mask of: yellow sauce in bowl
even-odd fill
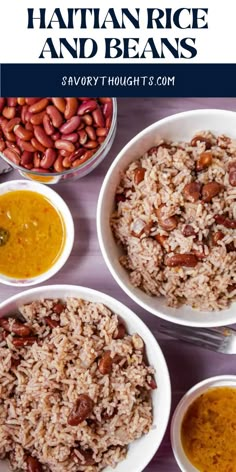
[[[9,236],[4,240],[0,241],[0,273],[9,277],[18,279],[31,278],[39,275],[45,272],[51,268],[61,255],[65,242],[65,224],[60,214],[50,201],[44,196],[39,193],[28,190],[16,190],[0,195],[0,232]]]
[[[201,472],[236,472],[236,388],[230,387],[216,387],[211,389],[199,397],[191,404],[186,413],[182,422],[181,435],[182,444],[186,455],[192,464]]]

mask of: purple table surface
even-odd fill
[[[90,174],[83,179],[70,183],[59,184],[52,187],[64,198],[71,210],[75,225],[75,242],[70,258],[60,272],[43,285],[52,284],[67,283],[89,287],[104,292],[121,301],[141,317],[152,331],[158,331],[159,321],[155,316],[148,313],[132,301],[119,287],[108,270],[103,259],[99,248],[96,231],[96,206],[100,188],[104,177],[112,161],[124,145],[141,130],[156,121],[169,115],[187,110],[203,108],[218,108],[232,110],[236,110],[236,98],[147,98],[127,99],[118,99],[118,127],[114,143],[108,157]],[[225,374],[236,374],[236,365],[234,356],[229,356],[212,352],[176,341],[161,334],[156,334],[169,368],[172,387],[172,414],[179,400],[188,389],[196,383],[208,377]],[[174,459],[170,443],[169,427],[160,447],[153,459],[146,468],[144,472],[178,472],[179,469]],[[16,288],[0,285],[0,302],[21,290]],[[0,183],[7,180],[21,178],[16,171],[0,177]]]

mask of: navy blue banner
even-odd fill
[[[134,64],[5,64],[1,64],[1,96],[87,96],[144,97],[236,97],[236,64],[139,64]]]

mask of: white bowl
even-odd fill
[[[166,430],[169,417],[171,402],[171,390],[168,369],[162,352],[156,340],[148,328],[137,315],[128,308],[113,298],[100,292],[88,288],[65,285],[56,285],[34,288],[12,297],[0,304],[0,309],[1,317],[13,312],[21,305],[38,299],[47,297],[52,298],[79,297],[90,301],[103,303],[122,318],[125,322],[129,333],[139,333],[145,342],[147,355],[150,365],[154,367],[156,371],[155,377],[158,385],[157,389],[152,391],[153,411],[153,427],[149,433],[141,438],[135,441],[130,445],[126,459],[119,463],[115,469],[107,468],[105,472],[141,472],[146,466],[152,458],[158,449]],[[9,472],[9,468],[6,461],[0,461],[0,468],[1,472]]]
[[[206,327],[227,325],[236,322],[236,314],[235,303],[228,309],[220,311],[208,312],[200,312],[191,308],[190,306],[184,305],[177,309],[173,308],[167,306],[164,297],[152,297],[145,293],[140,289],[135,287],[131,284],[128,272],[123,268],[119,262],[119,256],[123,253],[116,243],[112,234],[109,222],[114,206],[116,189],[120,181],[122,173],[126,170],[130,163],[140,157],[150,148],[159,142],[160,137],[167,140],[178,141],[189,140],[198,131],[205,130],[209,130],[217,134],[225,134],[236,139],[236,113],[229,111],[211,109],[213,110],[195,110],[176,114],[161,120],[146,128],[131,140],[120,152],[110,167],[106,175],[100,192],[97,209],[97,230],[100,247],[105,261],[112,275],[123,290],[138,304],[146,310],[159,317],[176,323],[181,325]]]
[[[187,457],[183,449],[181,439],[181,427],[183,419],[187,410],[192,403],[202,394],[206,392],[209,388],[220,387],[236,387],[236,376],[232,375],[223,375],[206,379],[197,384],[188,391],[181,400],[178,405],[174,413],[171,424],[171,443],[174,455],[177,462],[182,472],[199,472],[199,469],[195,468],[191,463]]]
[[[52,204],[61,216],[62,220],[64,221],[65,233],[65,243],[60,255],[51,268],[41,274],[31,278],[27,278],[23,279],[10,277],[0,274],[0,283],[8,285],[20,287],[22,286],[26,287],[41,283],[47,280],[57,273],[63,266],[67,260],[71,252],[74,241],[74,225],[71,213],[64,200],[53,190],[49,187],[38,182],[22,180],[13,180],[0,184],[0,195],[2,195],[12,191],[21,190],[27,190],[36,192],[46,197]]]

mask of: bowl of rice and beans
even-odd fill
[[[98,235],[101,249],[107,265],[115,279],[131,298],[153,314],[180,324],[194,326],[218,326],[235,322],[236,278],[236,113],[222,110],[196,110],[171,116],[155,123],[141,132],[126,145],[114,161],[105,178],[99,197],[97,216]]]
[[[165,433],[170,413],[171,393],[168,369],[160,347],[152,334],[138,316],[116,300],[99,292],[82,287],[59,285],[34,288],[15,296],[0,304],[0,352],[1,362],[0,391],[1,395],[0,410],[0,472],[20,471],[33,472],[96,472],[100,471],[141,472],[156,452]]]

